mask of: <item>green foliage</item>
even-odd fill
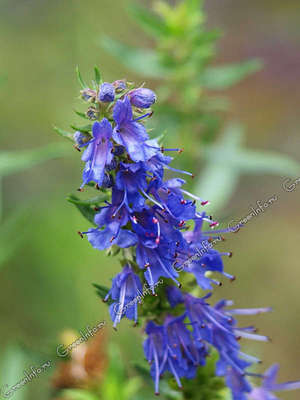
[[[132,70],[144,76],[155,78],[160,78],[166,75],[167,72],[165,68],[160,64],[158,55],[150,50],[138,49],[131,46],[125,45],[117,41],[103,35],[101,42],[104,48],[120,60],[127,68]]]
[[[7,347],[3,355],[2,359],[0,372],[1,388],[5,385],[7,385],[10,387],[16,384],[24,378],[24,371],[28,366],[28,358],[22,349],[18,346],[14,346],[10,345],[12,346]],[[24,385],[24,386],[17,390],[13,392],[13,398],[16,400],[25,400],[28,386]],[[4,393],[8,392],[8,388],[5,388]]]
[[[200,150],[193,146],[189,155],[193,162],[186,162],[185,168],[189,168],[200,158],[205,161],[201,174],[196,184],[196,194],[209,199],[212,204],[210,210],[219,210],[226,205],[235,189],[242,174],[256,174],[265,173],[294,176],[299,172],[299,164],[288,157],[275,153],[254,151],[240,148],[233,138],[242,137],[241,129],[231,125],[222,133],[222,113],[228,109],[229,104],[226,98],[213,96],[208,91],[226,90],[261,69],[262,63],[257,59],[220,66],[212,65],[215,57],[216,41],[221,34],[216,31],[207,31],[205,27],[205,14],[203,8],[203,1],[197,0],[177,1],[174,7],[163,1],[154,1],[152,11],[138,4],[130,5],[129,13],[145,32],[155,40],[154,48],[150,50],[129,46],[107,37],[102,38],[102,46],[127,67],[140,75],[160,80],[157,90],[160,101],[156,108],[156,124],[153,129],[172,134],[172,143],[174,139],[181,142],[198,143]],[[216,137],[218,141],[214,144]]]
[[[28,210],[20,209],[19,211],[14,213],[5,220],[1,225],[0,230],[0,269],[4,266],[5,262],[11,257],[22,242],[25,236],[26,232],[26,227],[28,222],[29,214]],[[15,233],[18,232],[18,235]]]
[[[40,163],[52,159],[61,157],[66,155],[69,151],[69,147],[63,143],[52,143],[45,146],[38,148],[29,150],[17,151],[2,151],[0,154],[0,177],[7,176],[11,174],[19,172],[31,167],[35,166]]]
[[[199,77],[199,84],[208,89],[221,90],[227,89],[243,80],[248,76],[258,71],[262,68],[262,64],[260,60],[251,60],[243,63],[231,64],[218,67],[208,67]]]
[[[94,282],[93,286],[96,288],[96,292],[99,297],[103,300],[104,300],[110,289],[102,285],[96,284]],[[113,300],[109,298],[107,302],[108,305],[111,305],[113,302]]]
[[[95,79],[95,83],[99,86],[101,84],[102,80],[100,71],[98,67],[96,66],[94,67]]]
[[[127,378],[125,370],[119,349],[115,346],[111,345],[109,348],[109,367],[105,377],[105,379],[101,386],[101,398],[105,399],[109,399],[130,400],[135,399],[135,396],[141,387],[142,383],[141,378],[137,377],[132,377],[129,379]]]
[[[82,89],[84,89],[88,87],[84,81],[79,70],[79,68],[77,65],[76,69],[76,73],[78,81]]]
[[[198,195],[205,192],[205,197],[212,203],[206,208],[211,212],[219,211],[229,200],[237,184],[241,174],[260,174],[267,173],[275,175],[295,177],[299,176],[300,172],[300,164],[286,156],[274,152],[255,151],[246,149],[241,146],[245,139],[243,127],[238,124],[232,124],[227,126],[219,140],[214,144],[203,145],[199,154],[205,161],[205,166],[199,179],[195,187],[195,193]]]
[[[64,398],[71,400],[97,400],[99,399],[98,395],[96,395],[90,392],[90,391],[78,389],[67,389],[62,392],[63,399]]]
[[[67,199],[67,201],[75,205],[76,207],[83,216],[85,218],[91,223],[95,226],[94,219],[95,216],[97,212],[94,205],[100,203],[103,199],[107,199],[107,197],[101,197],[90,199],[86,201],[81,200],[76,196],[72,194],[70,194]]]

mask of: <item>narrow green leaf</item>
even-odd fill
[[[139,49],[134,47],[123,44],[110,38],[106,36],[102,38],[102,47],[115,57],[127,67],[127,68],[136,72],[143,76],[154,78],[161,78],[167,75],[170,71],[160,63],[158,56],[154,52],[150,50]]]
[[[244,150],[234,156],[231,163],[240,165],[240,170],[245,173],[266,174],[266,173],[273,174],[281,176],[287,176],[295,178],[299,177],[300,171],[300,163],[294,160],[290,157],[281,153],[262,151]]]
[[[109,199],[109,195],[99,195],[89,199],[85,200],[81,200],[77,198],[73,198],[75,197],[74,195],[70,195],[67,199],[67,201],[76,205],[97,205],[100,203],[104,202],[104,201]]]
[[[68,139],[68,140],[72,140],[70,141],[74,142],[73,135],[73,134],[69,132],[55,126],[53,126],[53,129],[61,136]]]
[[[16,346],[9,346],[4,352],[1,364],[1,389],[5,385],[11,386],[15,385],[23,379],[25,378],[24,371],[28,366],[27,362],[29,361],[26,356],[24,352],[20,347]],[[28,385],[25,385],[13,392],[13,400],[25,400],[27,397]],[[8,392],[8,388],[4,387],[4,393]],[[10,398],[10,395],[6,396]]]
[[[78,81],[82,89],[84,89],[88,87],[83,80],[78,66],[76,66],[76,73]]]
[[[99,398],[98,394],[97,396],[90,392],[86,390],[80,389],[67,389],[62,392],[63,399],[74,400],[98,400]]]
[[[90,120],[89,119],[86,115],[85,113],[77,111],[78,110],[74,110],[74,111],[76,114],[77,115],[82,118],[86,120]]]
[[[94,219],[96,212],[92,207],[92,206],[88,204],[83,205],[81,204],[75,203],[71,200],[80,200],[74,195],[69,195],[71,196],[66,200],[75,205],[75,206],[80,212],[83,216],[85,218],[95,226]]]
[[[26,232],[26,228],[28,225],[29,215],[29,211],[25,209],[21,209],[16,212],[4,220],[0,227],[0,268],[5,265],[5,262],[9,260],[15,253],[17,249],[21,244],[25,236]],[[16,231],[18,231],[18,235],[16,235]]]
[[[95,81],[98,86],[99,86],[102,81],[101,75],[100,71],[97,66],[94,67],[95,77]]]
[[[105,286],[93,283],[93,285],[96,289],[96,292],[99,297],[103,300],[104,300],[109,291],[109,288],[105,287]],[[114,302],[110,297],[106,303],[109,305],[110,305]]]
[[[168,29],[166,24],[164,20],[157,15],[153,13],[146,8],[140,5],[136,4],[132,4],[132,5],[128,7],[129,12],[132,16],[141,26],[147,33],[156,37],[159,39],[168,34]]]
[[[70,149],[68,145],[59,142],[57,143],[52,143],[42,147],[35,149],[31,150],[4,152],[0,152],[0,176],[5,176],[22,171],[26,169],[34,166],[51,159],[56,158],[62,157],[69,153]]]
[[[217,90],[221,90],[226,89],[238,83],[245,78],[250,75],[256,72],[262,68],[262,64],[260,60],[254,59],[246,62],[227,65],[215,67],[211,67],[207,68],[204,72],[199,78],[199,83],[205,87],[209,89]]]
[[[70,125],[70,126],[73,130],[78,131],[85,133],[90,133],[92,130],[92,124],[88,124],[83,126]]]

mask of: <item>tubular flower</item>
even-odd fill
[[[157,153],[157,151],[145,143],[149,138],[149,137],[144,126],[141,123],[137,122],[145,116],[134,119],[129,98],[126,96],[124,100],[118,100],[115,105],[113,112],[113,117],[116,124],[113,133],[113,139],[119,144],[125,147],[132,160],[136,162],[141,161],[146,161],[148,160]]]
[[[116,326],[125,315],[129,320],[134,320],[136,324],[138,320],[137,302],[136,299],[142,295],[142,285],[139,277],[135,274],[130,266],[126,265],[123,269],[113,280],[112,287],[108,293],[104,300],[107,301],[111,297],[114,301],[110,306],[110,314],[112,318],[114,329]]]
[[[139,88],[133,90],[128,93],[129,98],[132,105],[139,108],[148,108],[152,106],[155,102],[156,101],[156,97],[155,93],[151,90],[146,88]]]
[[[93,125],[93,138],[87,143],[87,147],[82,156],[82,160],[86,163],[83,173],[83,182],[81,186],[82,187],[86,184],[92,181],[96,182],[100,186],[102,185],[104,177],[105,167],[110,164],[113,158],[113,154],[111,152],[112,148],[112,144],[110,140],[112,135],[112,129],[111,125],[107,119],[103,118],[101,122],[96,121]]]
[[[143,109],[148,109],[156,100],[156,96],[150,89],[138,88],[128,91],[126,80],[118,80],[112,83],[102,83],[97,90],[86,88],[81,91],[82,98],[89,103],[89,111],[83,116],[91,120],[100,119],[92,124],[78,129],[74,136],[75,147],[85,149],[81,159],[86,163],[83,173],[83,182],[81,186],[95,184],[96,188],[105,193],[105,199],[98,200],[101,195],[80,204],[89,216],[93,215],[95,226],[83,233],[94,248],[101,250],[107,249],[110,254],[122,253],[122,271],[113,279],[111,289],[102,294],[105,301],[111,298],[110,315],[115,329],[124,316],[138,323],[138,304],[143,299],[142,285],[148,283],[150,291],[158,299],[145,299],[145,309],[141,310],[142,317],[147,318],[144,347],[145,356],[151,365],[151,375],[154,381],[156,394],[159,394],[159,381],[165,372],[172,374],[180,388],[182,378],[193,379],[199,367],[203,367],[212,350],[218,353],[218,360],[215,365],[215,375],[222,378],[231,392],[234,400],[275,400],[274,391],[300,389],[300,382],[276,383],[277,366],[273,367],[263,375],[255,375],[263,380],[261,387],[254,387],[250,379],[252,374],[247,371],[253,364],[261,362],[256,357],[246,354],[241,350],[240,339],[248,339],[266,342],[268,337],[256,334],[253,326],[239,327],[235,316],[252,315],[268,312],[270,308],[244,309],[233,309],[231,301],[223,300],[214,305],[209,304],[210,293],[198,298],[180,290],[181,286],[201,290],[212,290],[214,286],[222,283],[210,275],[215,272],[233,281],[236,277],[224,271],[223,256],[232,257],[232,252],[219,252],[214,247],[217,242],[223,240],[222,234],[231,232],[232,228],[216,229],[218,223],[195,206],[203,207],[209,202],[185,190],[186,181],[176,176],[165,178],[165,171],[193,177],[190,172],[178,170],[170,166],[173,157],[165,156],[165,152],[183,152],[178,148],[165,148],[159,145],[158,140],[149,137],[145,121],[153,115],[150,109],[145,115]],[[161,277],[168,280],[166,286],[155,289]],[[164,301],[164,291],[169,304]],[[155,321],[149,320],[149,314]]]
[[[279,368],[277,364],[270,367],[264,374],[263,379],[262,386],[253,388],[249,396],[249,399],[254,400],[278,400],[278,398],[272,394],[272,392],[283,391],[288,391],[293,390],[300,389],[300,381],[296,381],[279,384],[276,383],[277,376]]]
[[[103,102],[110,102],[114,101],[115,95],[115,88],[112,84],[104,82],[100,87],[99,96],[99,100]]]

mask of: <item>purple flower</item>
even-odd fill
[[[124,100],[118,100],[115,105],[113,112],[113,117],[116,123],[116,126],[113,131],[113,139],[119,144],[125,147],[132,160],[136,162],[141,161],[146,161],[156,154],[158,151],[145,143],[149,138],[145,128],[141,123],[137,122],[141,117],[134,120],[131,105],[127,95]]]
[[[278,400],[278,398],[272,394],[272,392],[281,391],[286,391],[300,389],[300,381],[296,381],[279,384],[276,383],[277,376],[279,368],[279,365],[273,365],[268,369],[264,375],[263,383],[261,387],[253,388],[249,396],[250,400]]]
[[[99,100],[103,102],[110,102],[114,101],[115,95],[115,89],[113,85],[109,83],[105,82],[106,83],[101,84],[99,94]]]
[[[148,108],[152,106],[155,102],[156,101],[156,97],[155,93],[151,90],[146,88],[138,88],[129,92],[128,95],[130,99],[131,104],[136,107],[141,108]]]
[[[85,146],[89,140],[89,139],[86,135],[79,131],[76,131],[73,136],[75,142],[79,149],[80,148]]]
[[[145,190],[147,186],[146,176],[146,172],[141,163],[132,164],[120,163],[119,166],[119,170],[116,176],[116,188],[124,193],[123,201],[127,208],[132,211],[137,210],[137,211],[142,210],[145,204],[145,199],[141,193],[145,193]]]
[[[110,296],[114,301],[110,306],[110,313],[114,328],[115,328],[118,323],[120,323],[121,319],[125,316],[129,319],[134,320],[136,324],[138,320],[137,304],[139,299],[142,295],[142,285],[140,279],[134,272],[131,267],[127,264],[119,274],[114,278],[112,283],[112,287],[103,301],[107,301]]]
[[[95,222],[97,229],[93,228],[83,233],[87,235],[89,241],[93,247],[99,250],[103,250],[113,245],[117,245],[122,248],[124,248],[136,245],[137,241],[137,237],[135,233],[123,228],[127,223],[129,219],[129,214],[126,206],[124,202],[124,196],[123,192],[119,191],[115,188],[113,188],[112,203],[105,207],[102,207],[99,213],[95,217]]]
[[[162,326],[159,326],[150,321],[147,325],[145,330],[148,336],[144,343],[144,350],[145,356],[151,365],[151,376],[155,383],[155,393],[159,395],[159,381],[163,373],[167,371],[173,375],[179,387],[182,388],[180,378],[185,377],[191,379],[195,377],[197,366],[205,364],[205,358],[207,355],[207,348],[204,344],[194,342],[190,332],[186,327],[184,323],[185,315],[177,317],[168,316]]]
[[[117,92],[121,92],[121,91],[126,89],[127,85],[126,87],[126,81],[124,80],[117,80],[112,83],[112,84]]]
[[[86,165],[83,172],[83,182],[81,186],[82,187],[86,184],[92,181],[96,182],[101,187],[104,178],[105,166],[110,164],[113,158],[113,154],[111,153],[112,145],[110,140],[112,135],[112,129],[111,125],[107,119],[103,118],[101,122],[95,121],[92,129],[93,135],[93,139],[86,143],[87,147],[82,156],[82,160],[86,162]]]

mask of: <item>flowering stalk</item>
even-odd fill
[[[226,230],[214,230],[218,223],[203,211],[207,201],[184,190],[185,180],[175,176],[165,179],[165,169],[193,177],[189,172],[176,170],[170,166],[172,158],[169,154],[182,152],[180,148],[166,149],[148,135],[145,123],[152,115],[151,107],[156,100],[156,95],[149,89],[142,87],[135,88],[121,80],[112,83],[102,82],[99,71],[95,69],[95,81],[92,88],[86,86],[79,75],[82,86],[81,97],[89,106],[85,114],[77,113],[93,123],[77,129],[73,137],[77,150],[83,150],[82,159],[85,163],[80,191],[92,185],[104,195],[85,201],[71,199],[96,226],[85,232],[79,232],[82,237],[86,236],[93,247],[99,250],[107,249],[112,254],[121,254],[121,271],[113,280],[110,290],[97,286],[100,295],[110,306],[110,315],[115,329],[125,316],[137,325],[140,318],[145,324],[146,339],[144,345],[145,355],[151,366],[151,375],[154,381],[155,393],[159,395],[159,382],[165,371],[173,376],[179,388],[183,389],[182,378],[194,379],[199,368],[205,368],[208,356],[215,350],[219,355],[214,369],[216,377],[223,377],[235,400],[254,399],[276,399],[270,392],[300,388],[300,382],[277,385],[273,382],[277,371],[275,367],[264,374],[254,375],[263,379],[262,387],[254,387],[250,379],[253,374],[247,371],[253,364],[261,362],[256,358],[242,352],[239,342],[241,338],[268,342],[268,337],[256,334],[254,327],[239,327],[234,315],[252,315],[268,312],[270,308],[248,309],[228,309],[233,302],[223,300],[212,306],[209,301],[213,287],[222,284],[211,276],[212,271],[232,281],[236,278],[224,271],[223,258],[232,256],[230,252],[220,253],[210,244],[221,240]],[[203,210],[196,210],[195,200],[199,200]],[[202,290],[210,290],[203,296],[194,296]],[[144,287],[148,295],[142,292]],[[61,131],[66,137],[71,136]]]

